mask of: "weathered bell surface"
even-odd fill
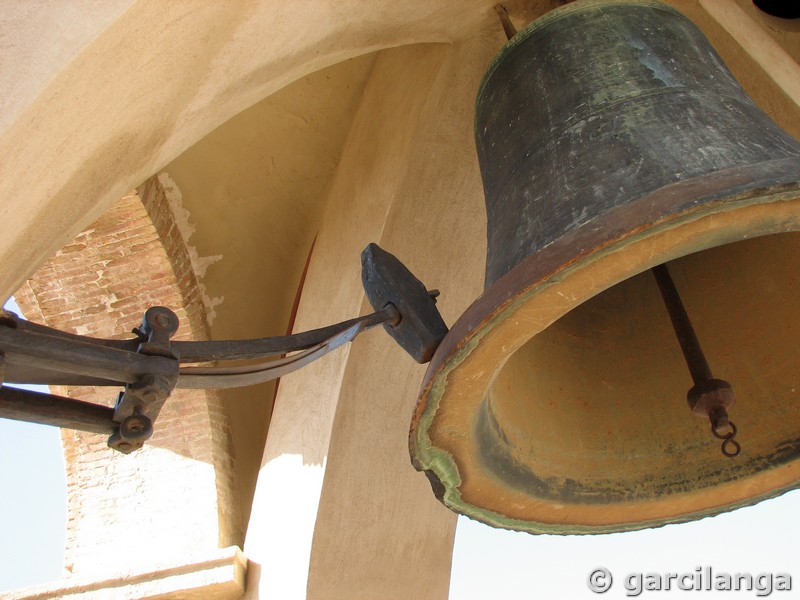
[[[512,39],[491,65],[477,97],[476,138],[486,197],[489,243],[485,293],[464,313],[440,346],[428,371],[412,425],[410,443],[414,465],[427,473],[438,496],[453,509],[496,526],[546,533],[594,533],[629,530],[694,519],[751,504],[800,485],[800,233],[800,146],[751,102],[699,30],[673,8],[650,1],[575,2],[542,17]],[[667,262],[713,371],[731,383],[738,399],[728,413],[738,428],[741,456],[723,457],[706,421],[693,417],[685,401],[692,381],[650,268]]]

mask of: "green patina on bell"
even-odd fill
[[[427,473],[438,496],[452,509],[497,526],[545,533],[599,533],[643,528],[695,519],[759,501],[798,486],[800,479],[800,301],[800,146],[750,100],[697,27],[677,11],[654,1],[576,2],[545,15],[515,36],[495,59],[485,77],[477,99],[475,129],[488,216],[486,291],[459,319],[433,357],[414,416],[410,440],[413,465]],[[738,400],[733,408],[743,451],[735,460],[721,455],[704,421],[693,418],[684,400],[692,382],[650,269],[663,263],[668,264],[712,367],[733,383]]]

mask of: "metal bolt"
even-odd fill
[[[124,419],[120,425],[119,430],[119,434],[122,439],[129,442],[144,442],[152,436],[153,430],[152,421],[146,415],[140,414],[132,414]]]
[[[140,397],[143,402],[147,404],[151,404],[157,400],[159,396],[157,391],[153,389],[145,389],[140,392]]]

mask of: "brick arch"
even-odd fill
[[[127,456],[108,449],[104,435],[62,429],[67,485],[68,516],[65,558],[65,574],[89,578],[152,568],[181,556],[211,553],[216,548],[242,544],[243,534],[227,416],[219,395],[210,390],[176,390],[165,404],[156,423],[154,435],[142,450]],[[208,339],[202,288],[193,269],[191,254],[176,224],[172,209],[157,178],[152,178],[117,203],[40,268],[14,295],[27,318],[70,332],[101,337],[128,337],[131,327],[138,326],[145,310],[152,305],[166,305],[176,312],[182,324],[174,339]],[[55,393],[112,406],[118,390],[111,388],[60,388]]]

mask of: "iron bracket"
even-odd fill
[[[435,305],[436,290],[430,292],[396,257],[371,243],[362,253],[362,284],[375,312],[367,315],[311,331],[284,336],[242,340],[202,341],[171,341],[179,326],[177,314],[165,307],[151,307],[145,313],[142,324],[133,330],[136,338],[123,340],[102,339],[72,334],[24,320],[9,311],[0,311],[0,417],[100,433],[109,433],[108,446],[126,454],[140,448],[151,437],[158,414],[174,389],[218,389],[248,386],[272,380],[297,370],[355,338],[359,333],[380,324],[418,362],[428,362],[448,330]],[[8,387],[5,383],[80,386],[122,386],[114,408],[55,395]]]

